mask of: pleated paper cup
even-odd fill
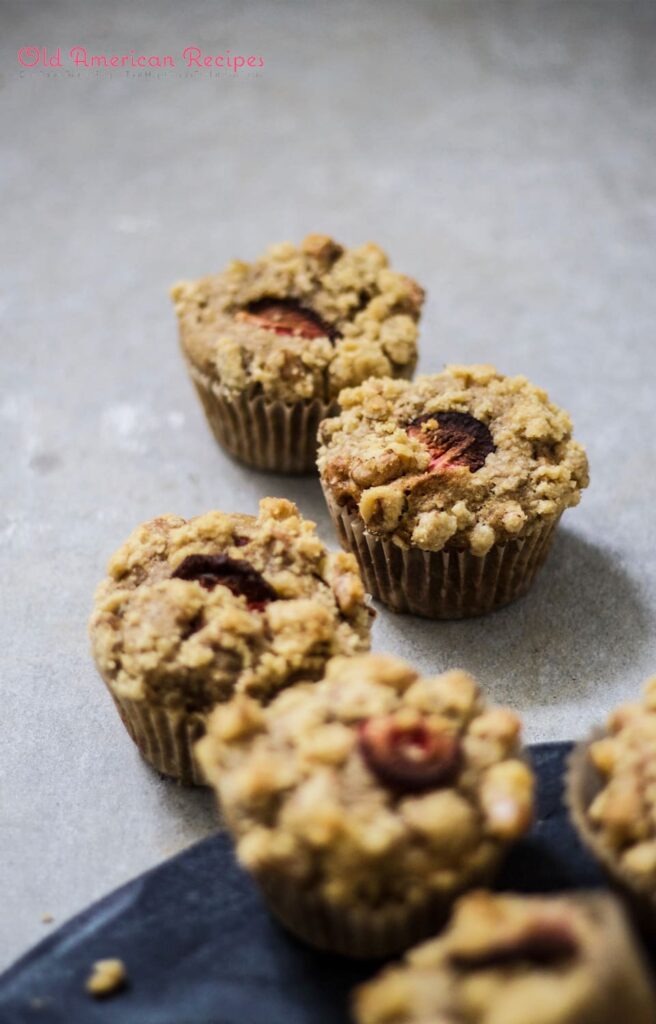
[[[193,367],[188,368],[204,409],[209,424],[217,441],[231,456],[252,467],[263,470],[291,474],[303,474],[316,472],[317,438],[319,425],[322,420],[337,413],[338,403],[315,398],[289,404],[277,399],[272,400],[252,389],[236,395],[230,395]]]
[[[436,934],[445,924],[455,900],[465,891],[465,887],[446,893],[427,893],[426,900],[417,905],[389,905],[374,909],[333,905],[317,894],[302,891],[296,881],[269,873],[258,875],[257,881],[269,908],[274,915],[289,931],[308,944],[321,950],[359,959],[383,958],[399,954],[419,942]],[[490,883],[496,872],[501,857],[500,853],[467,882],[467,889]]]
[[[543,522],[525,537],[493,546],[485,556],[476,556],[469,551],[445,550],[434,552],[415,547],[405,548],[392,541],[380,538],[368,532],[359,512],[337,505],[324,488],[329,510],[342,546],[356,555],[367,591],[395,612],[408,613],[432,619],[457,619],[485,614],[507,605],[527,592],[550,549],[558,519]]]
[[[637,926],[652,938],[656,938],[656,891],[637,884],[636,880],[621,867],[617,852],[606,843],[601,833],[594,828],[589,818],[589,808],[604,786],[604,780],[589,758],[590,744],[608,735],[603,728],[597,728],[588,739],[576,745],[569,759],[566,772],[564,794],[570,818],[583,845],[602,868],[610,883],[624,900]]]
[[[186,785],[208,785],[193,755],[193,746],[204,731],[204,720],[201,715],[171,710],[150,705],[145,701],[120,697],[109,689],[124,726],[145,760],[157,771]]]

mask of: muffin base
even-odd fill
[[[477,556],[468,551],[429,551],[414,547],[404,548],[390,540],[383,540],[368,532],[359,513],[337,505],[324,488],[325,497],[342,546],[356,555],[367,591],[395,612],[408,613],[432,619],[458,619],[482,615],[507,605],[527,592],[550,549],[559,517],[542,523],[525,537],[493,546],[485,556]]]
[[[317,436],[320,421],[336,414],[339,408],[336,402],[328,403],[318,398],[304,400],[289,404],[247,391],[235,396],[227,394],[196,369],[189,367],[191,377],[204,409],[207,420],[217,441],[231,456],[252,467],[267,471],[294,474],[304,474],[316,471]]]
[[[579,838],[588,851],[602,868],[610,883],[623,899],[637,927],[652,939],[656,938],[656,892],[638,888],[634,880],[621,868],[616,854],[603,840],[599,833],[592,827],[587,814],[588,809],[603,787],[603,780],[588,757],[589,744],[606,736],[605,730],[599,728],[586,740],[577,745],[570,756],[565,777],[564,798],[572,822]]]
[[[450,914],[453,903],[465,890],[492,881],[501,857],[496,859],[461,888],[451,893],[431,894],[419,906],[399,906],[369,910],[362,908],[335,907],[316,894],[302,893],[296,883],[270,874],[257,876],[257,881],[271,912],[285,927],[303,941],[318,949],[360,959],[377,959],[399,954],[422,940],[435,935],[444,925]]]
[[[206,781],[194,758],[193,747],[204,730],[202,717],[150,706],[145,702],[118,697],[109,689],[124,726],[145,760],[156,770],[162,774],[176,779],[184,785],[207,786]]]

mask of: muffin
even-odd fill
[[[572,439],[570,417],[523,377],[504,377],[491,366],[450,366],[437,375],[420,377],[413,383],[389,379],[368,380],[359,387],[345,390],[340,396],[341,414],[321,423],[318,461],[324,493],[342,545],[356,554],[369,592],[393,610],[438,619],[462,618],[492,611],[524,595],[546,556],[563,510],[579,502],[580,492],[589,482],[585,450]]]
[[[393,954],[436,931],[459,892],[492,878],[508,846],[531,827],[534,779],[519,751],[520,722],[511,711],[487,708],[473,678],[459,670],[424,679],[406,663],[387,655],[332,659],[321,682],[289,689],[265,708],[245,696],[215,710],[197,750],[198,761],[217,792],[224,818],[236,841],[238,860],[256,879],[272,911],[296,936],[317,947],[358,958]]]
[[[609,717],[606,731],[599,729],[591,740],[577,747],[570,762],[567,778],[567,797],[574,823],[583,842],[625,894],[641,922],[656,930],[656,676],[646,681],[642,702],[620,706]]]
[[[212,511],[189,520],[173,515],[164,515],[138,527],[109,561],[108,576],[98,588],[90,626],[93,656],[126,728],[144,757],[159,771],[188,783],[201,782],[192,754],[192,744],[202,734],[207,715],[216,704],[247,694],[257,704],[266,704],[279,690],[299,680],[319,679],[332,655],[353,655],[368,649],[371,617],[355,558],[329,553],[316,534],[313,522],[304,521],[291,501],[269,498],[261,500],[258,517]]]
[[[643,964],[619,908],[611,897],[598,893],[582,893],[575,896],[539,897],[496,895],[481,891],[464,896],[457,904],[449,926],[441,936],[412,950],[401,964],[387,969],[377,978],[357,990],[354,1002],[356,1024],[615,1024],[623,1020],[635,1024],[651,1024],[656,1018],[654,994]]]
[[[171,292],[178,318],[183,355],[216,439],[229,454],[256,468],[291,473],[314,472],[319,421],[339,410],[336,401],[341,389],[373,376],[410,377],[416,364],[417,323],[424,297],[423,290],[411,279],[388,268],[387,255],[371,243],[349,250],[324,235],[309,235],[298,248],[289,242],[273,245],[253,265],[235,260],[222,273],[175,285]]]

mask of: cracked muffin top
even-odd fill
[[[203,712],[239,692],[265,702],[289,683],[321,677],[326,661],[335,654],[351,655],[368,649],[372,612],[368,609],[356,561],[346,554],[330,554],[316,535],[314,523],[304,520],[290,501],[268,498],[261,501],[258,517],[213,511],[188,520],[172,515],[161,516],[137,528],[109,561],[108,576],[98,588],[90,626],[93,653],[101,675],[118,696],[149,701],[174,709]]]
[[[533,776],[519,756],[520,720],[507,709],[487,709],[474,679],[460,670],[425,679],[399,658],[373,655],[332,659],[321,682],[289,689],[263,710],[254,700],[240,698],[210,715],[206,737],[195,746],[198,762],[217,791],[224,814],[236,837],[239,860],[257,876],[281,874],[336,905],[375,908],[382,904],[412,905],[433,892],[449,894],[470,883],[495,864],[502,850],[531,826]]]
[[[608,718],[608,735],[591,744],[588,751],[589,759],[603,780],[603,787],[588,809],[587,816],[605,850],[615,858],[623,874],[640,890],[656,895],[656,675],[646,682],[642,702],[620,706]]]
[[[325,235],[309,235],[298,248],[289,242],[273,245],[253,264],[233,260],[224,272],[174,286],[171,292],[179,322],[182,348],[192,371],[203,375],[229,393],[239,394],[248,389],[289,403],[317,397],[328,402],[336,398],[342,388],[359,383],[371,376],[410,376],[416,364],[417,323],[424,297],[423,289],[411,279],[390,269],[385,252],[371,243],[347,250]]]
[[[357,1024],[614,1024],[624,1018],[632,1024],[646,1024],[654,1020],[654,999],[643,966],[616,902],[608,895],[586,893],[571,897],[530,897],[491,894],[481,891],[462,897],[456,905],[451,921],[440,937],[410,950],[401,964],[387,969],[377,978],[357,990],[354,1002]]]
[[[426,550],[467,549],[482,556],[495,544],[525,535],[541,520],[554,520],[568,507],[578,504],[581,489],[588,485],[588,467],[584,448],[572,439],[570,417],[548,400],[546,393],[521,377],[505,377],[490,366],[452,366],[437,375],[420,377],[413,383],[389,379],[369,380],[358,387],[345,390],[340,397],[341,415],[322,421],[318,463],[324,487],[331,501],[357,509],[371,533]]]

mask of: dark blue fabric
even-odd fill
[[[310,950],[290,937],[269,917],[251,881],[236,865],[227,836],[219,833],[143,875],[79,915],[43,941],[0,977],[0,1023],[42,1022],[48,1024],[348,1024],[348,992],[358,982],[370,976],[379,965],[352,962]],[[531,836],[512,852],[499,879],[499,887],[529,892],[601,885],[600,875],[577,841],[562,805],[562,775],[569,744],[542,744],[531,751],[539,779],[539,817]],[[93,960],[117,956],[125,962],[131,980],[128,989],[102,1002],[90,999],[83,988]]]

